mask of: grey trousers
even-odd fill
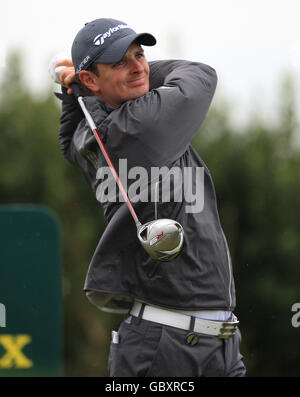
[[[110,352],[108,362],[110,376],[115,377],[238,377],[245,376],[246,371],[242,356],[239,351],[241,335],[238,329],[235,335],[226,340],[213,336],[198,334],[199,341],[196,345],[186,344],[187,331],[134,317],[128,316],[121,324],[118,333],[119,343],[111,343]]]

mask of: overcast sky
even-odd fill
[[[279,82],[283,74],[289,71],[295,76],[295,81],[298,92],[300,87],[300,0],[294,0],[165,0],[117,0],[111,1],[87,0],[82,2],[75,0],[56,0],[48,1],[28,0],[24,1],[12,0],[1,3],[0,44],[0,71],[5,70],[7,54],[11,49],[19,49],[24,55],[24,70],[34,91],[42,91],[49,87],[48,64],[53,55],[62,52],[69,52],[74,37],[84,23],[100,17],[109,17],[122,20],[138,32],[151,32],[157,39],[157,46],[145,48],[148,60],[172,58],[187,59],[207,63],[216,69],[219,77],[216,100],[223,95],[234,103],[236,117],[241,119],[250,113],[254,103],[268,117],[274,115],[278,98]]]

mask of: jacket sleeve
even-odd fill
[[[77,101],[73,95],[68,95],[65,87],[62,87],[62,94],[56,94],[57,97],[62,100],[62,113],[60,118],[59,139],[62,151],[64,155],[69,161],[74,162],[73,150],[72,145],[72,139],[75,131],[80,122],[84,119],[83,113]]]
[[[113,150],[119,155],[135,156],[135,163],[140,164],[146,163],[154,165],[170,164],[181,156],[186,150],[194,134],[198,129],[205,117],[211,103],[217,83],[217,76],[215,70],[206,64],[177,60],[172,61],[158,61],[150,63],[150,80],[152,88],[145,96],[127,102],[115,111],[111,120],[109,135]]]

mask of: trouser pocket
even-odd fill
[[[118,334],[119,334],[119,343],[115,343],[111,342],[108,363],[109,375],[113,377],[144,377],[151,366],[158,348],[161,334],[161,326],[150,327],[150,323],[147,321],[134,318],[130,324],[125,321],[121,324]]]

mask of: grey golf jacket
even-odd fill
[[[215,92],[217,77],[214,69],[205,64],[180,60],[150,61],[150,91],[142,97],[127,101],[114,110],[100,98],[93,96],[84,96],[84,101],[99,131],[106,148],[118,172],[122,172],[118,167],[120,159],[126,160],[127,170],[142,166],[149,176],[153,167],[181,170],[183,176],[186,169],[202,169],[204,177],[200,182],[199,173],[194,172],[182,184],[183,190],[197,191],[197,184],[202,184],[204,204],[198,211],[186,211],[190,204],[183,193],[181,201],[174,198],[178,183],[171,185],[171,193],[169,202],[164,201],[161,194],[157,207],[158,217],[177,220],[184,227],[184,244],[181,254],[170,262],[160,262],[153,259],[144,251],[137,238],[136,226],[126,205],[122,200],[103,200],[104,191],[101,187],[101,171],[107,164],[76,100],[63,89],[61,122],[59,136],[62,149],[66,158],[80,167],[90,186],[103,207],[107,225],[91,260],[83,289],[91,296],[99,296],[99,304],[105,311],[104,295],[117,302],[115,309],[128,307],[126,301],[138,299],[148,303],[170,308],[192,310],[233,310],[235,306],[235,290],[230,256],[227,243],[221,226],[217,208],[216,196],[211,175],[203,161],[189,143],[204,119]],[[142,224],[154,219],[155,205],[152,200],[140,200],[132,204]],[[128,181],[128,189],[133,181]],[[150,177],[147,185],[151,185]]]

